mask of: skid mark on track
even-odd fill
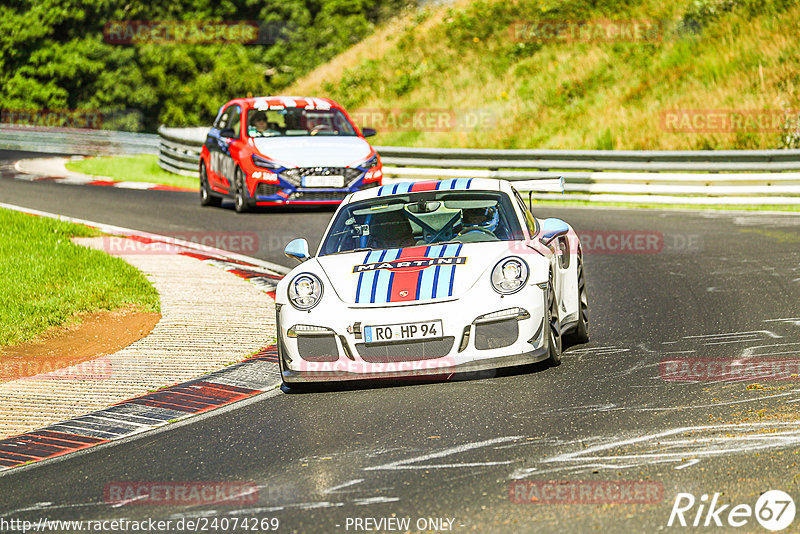
[[[376,497],[371,497],[367,498],[355,499],[353,502],[354,505],[366,505],[387,503],[396,502],[400,500],[398,497],[385,497],[380,496]]]
[[[12,510],[4,513],[4,517],[31,511],[51,511],[67,509],[84,508],[103,506],[107,505],[103,502],[90,502],[84,503],[62,504],[57,505],[51,502],[40,502],[42,503],[37,503],[33,506]]]
[[[800,345],[800,342],[792,342],[788,343],[784,343],[763,345],[759,345],[745,348],[742,354],[742,358],[747,358],[769,356],[789,354],[800,355],[800,347],[797,347],[791,350],[785,351],[780,351],[762,352],[758,350],[763,348],[768,349],[772,347],[777,347],[781,348],[791,346],[796,346]]]
[[[602,465],[612,469],[639,467],[655,463],[683,462],[688,459],[750,453],[762,450],[795,447],[800,446],[800,421],[786,422],[765,422],[681,427],[621,440],[614,439],[602,444],[588,447],[581,450],[559,454],[553,457],[541,460],[540,464],[561,466],[571,469]],[[520,473],[514,471],[512,478]]]
[[[343,507],[346,503],[342,502],[319,501],[308,501],[310,502],[291,503],[278,506],[249,508],[227,511],[225,515],[253,515],[263,513],[271,513],[290,509],[309,510],[313,509]],[[215,510],[203,512],[209,514],[217,515],[219,512]],[[185,514],[179,514],[178,517],[185,517]]]
[[[681,470],[688,467],[695,465],[701,461],[700,459],[695,458],[679,465],[674,468],[676,470]]]
[[[442,450],[437,452],[425,454],[410,458],[364,468],[364,471],[390,470],[456,468],[490,466],[508,464],[513,462],[511,461],[470,462],[441,464],[418,463],[431,460],[448,457],[469,451],[486,447],[493,445],[515,441],[522,439],[525,436],[508,436],[488,440],[464,444]]]
[[[322,494],[328,494],[338,492],[344,488],[348,488],[361,483],[364,482],[364,479],[355,479],[326,489],[322,491]]]
[[[619,411],[646,412],[665,412],[679,410],[683,411],[694,410],[703,410],[716,407],[762,402],[767,399],[800,396],[800,389],[793,389],[791,391],[736,400],[711,402],[702,404],[662,405],[645,405],[627,406],[611,403],[575,406],[547,409],[540,409],[512,414],[511,418],[524,419],[545,415],[574,414],[578,413],[583,414]],[[800,402],[800,398],[786,400],[787,403]],[[557,443],[561,445],[565,443]]]
[[[539,409],[534,412],[526,412],[527,416],[532,416],[536,413],[547,414],[565,414],[577,412],[584,413],[607,412],[607,411],[625,409],[625,408],[612,403],[606,403],[604,404],[599,404],[575,406],[568,406],[557,408],[543,410]],[[517,417],[516,413],[513,417]]]
[[[769,319],[763,321],[765,322],[777,322],[795,326],[800,326],[800,317],[792,317],[791,318],[787,318]]]
[[[616,354],[630,352],[631,348],[612,346],[605,347],[593,347],[570,350],[564,354],[582,355],[589,354],[596,356]]]
[[[766,337],[775,339],[779,339],[783,337],[769,330],[755,330],[753,331],[748,331],[708,334],[699,335],[683,336],[683,340],[697,340],[703,343],[704,346],[755,341]]]

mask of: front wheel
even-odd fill
[[[561,362],[562,341],[561,330],[558,315],[558,308],[553,281],[551,273],[547,289],[547,296],[548,306],[546,314],[546,319],[548,330],[548,341],[549,355],[546,361],[551,366],[558,366]]]
[[[243,213],[249,211],[249,207],[244,176],[241,170],[237,168],[235,176],[234,186],[235,190],[234,197],[234,205],[236,213]]]

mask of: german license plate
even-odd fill
[[[366,343],[428,339],[437,339],[442,337],[442,320],[434,320],[434,321],[368,326],[364,326],[364,338]]]
[[[316,176],[306,176],[302,177],[302,187],[331,187],[340,188],[344,187],[344,176],[338,175]]]

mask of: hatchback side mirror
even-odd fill
[[[362,128],[362,133],[364,137],[369,137],[374,136],[378,133],[375,129],[371,128]]]

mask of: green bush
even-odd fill
[[[91,109],[103,112],[104,128],[134,131],[154,131],[160,123],[178,126],[210,124],[220,105],[231,98],[262,94],[279,94],[288,84],[370,34],[376,24],[394,14],[412,0],[269,0],[257,3],[246,0],[131,3],[120,0],[20,0],[0,8],[0,109],[37,110]],[[273,44],[171,44],[158,43],[123,45],[104,42],[104,23],[132,21],[257,21],[276,30]]]

